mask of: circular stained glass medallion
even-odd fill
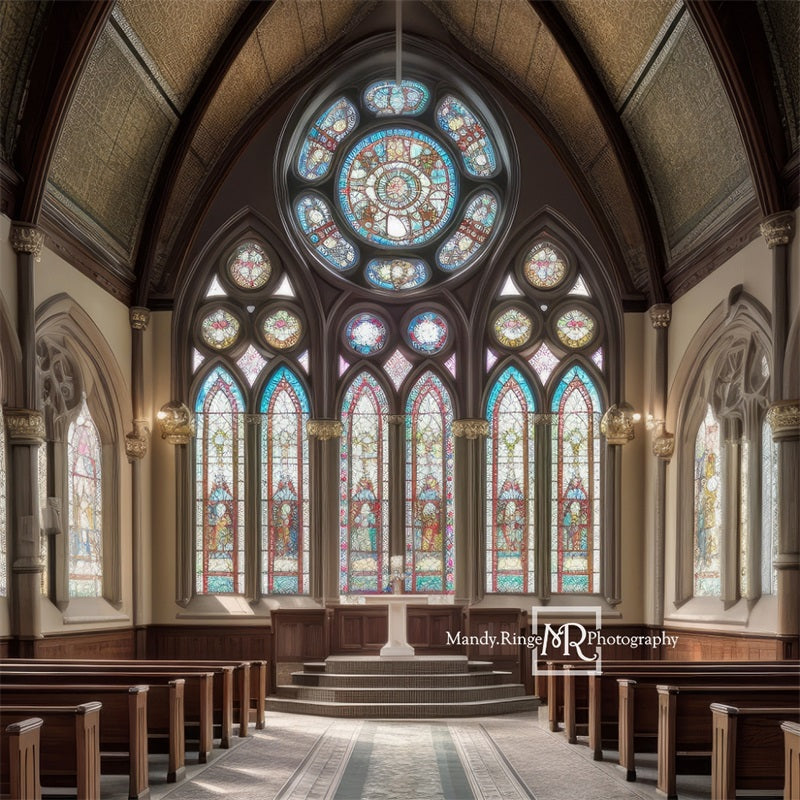
[[[400,128],[379,130],[360,139],[350,150],[343,162],[338,179],[339,200],[345,218],[356,234],[368,242],[389,247],[407,247],[421,244],[435,236],[450,221],[458,196],[457,174],[451,158],[439,143],[422,132]]]
[[[408,326],[408,336],[410,344],[415,350],[427,354],[434,354],[442,350],[447,342],[448,336],[448,326],[444,318],[436,312],[428,311],[416,315],[410,322]]]
[[[240,246],[228,262],[228,271],[233,282],[241,288],[251,290],[259,288],[265,285],[269,279],[272,269],[270,261],[260,246],[251,242]]]
[[[396,291],[401,291],[415,289],[425,284],[430,278],[431,274],[430,269],[426,263],[420,259],[410,258],[378,258],[370,261],[367,265],[365,275],[368,282],[378,288]]]
[[[523,269],[525,277],[533,287],[543,289],[552,289],[559,285],[567,274],[567,265],[562,256],[548,243],[544,242],[535,245],[528,253],[524,260]]]
[[[201,323],[201,337],[208,346],[218,350],[223,350],[231,346],[237,340],[240,330],[240,324],[236,317],[224,308],[218,308],[205,317]]]
[[[573,307],[558,317],[556,324],[556,332],[559,339],[566,346],[574,349],[583,347],[594,339],[597,326],[594,318],[582,309]]]
[[[385,324],[380,318],[373,314],[365,312],[357,315],[350,319],[345,328],[345,334],[348,344],[355,352],[365,355],[371,355],[378,352],[385,346],[387,339],[387,329]]]
[[[296,314],[286,309],[279,309],[265,316],[262,327],[266,342],[271,346],[277,349],[287,349],[292,347],[300,340],[303,331],[302,322]]]
[[[501,345],[511,348],[518,348],[524,346],[531,338],[533,327],[533,319],[519,308],[511,307],[502,312],[496,319],[493,326],[494,333],[497,340]]]

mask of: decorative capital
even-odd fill
[[[454,420],[452,427],[453,435],[457,437],[464,438],[472,440],[488,436],[489,432],[489,424],[487,420],[481,419],[462,419],[458,420]]]
[[[46,430],[42,411],[22,408],[7,408],[3,412],[9,441],[14,442],[36,444],[42,444],[46,438]]]
[[[195,421],[192,414],[186,405],[177,401],[171,401],[162,407],[157,416],[162,438],[171,444],[178,445],[186,445],[195,436]]]
[[[131,328],[135,330],[146,330],[149,324],[150,318],[150,310],[144,307],[134,306],[129,308],[129,318]]]
[[[133,430],[125,435],[125,449],[128,460],[132,463],[143,458],[148,453],[150,431],[146,420],[141,419],[133,420]]]
[[[318,419],[312,420],[308,420],[306,428],[308,436],[317,438],[321,440],[328,440],[338,438],[342,435],[343,427],[341,421],[330,419]]]
[[[760,231],[770,249],[780,245],[787,245],[792,241],[794,234],[794,216],[793,212],[783,211],[769,216],[764,219],[760,225]]]
[[[406,418],[404,414],[391,414],[386,417],[388,423],[392,425],[404,425]]]
[[[606,437],[608,444],[618,446],[624,445],[634,438],[634,416],[632,407],[626,403],[622,403],[619,407],[615,403],[606,411],[601,420],[600,425],[601,434]]]
[[[777,402],[768,408],[766,415],[766,419],[772,431],[773,440],[796,437],[800,435],[800,402],[795,400]]]
[[[652,443],[652,449],[653,455],[666,461],[670,460],[674,453],[675,439],[673,433],[663,432],[662,434],[653,438]]]
[[[657,304],[650,307],[649,311],[651,322],[653,328],[668,328],[671,321],[671,304],[665,303],[663,304]]]
[[[24,253],[33,255],[38,262],[40,259],[41,252],[44,242],[44,235],[40,230],[35,227],[21,223],[12,223],[10,235],[10,242],[12,247],[16,253]]]

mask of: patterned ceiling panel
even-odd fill
[[[707,49],[688,13],[684,13],[659,55],[626,106],[623,119],[639,154],[654,195],[665,235],[673,256],[677,255],[693,240],[752,191],[745,151],[726,96]]]
[[[275,4],[257,30],[257,36],[262,48],[266,69],[265,77],[271,85],[279,85],[308,54],[304,46],[300,13],[297,2],[293,0],[286,0]]]
[[[499,61],[508,65],[509,70],[524,79],[528,72],[534,49],[534,43],[535,37],[530,29],[531,16],[526,7],[511,3],[500,6],[498,26],[503,33],[497,40],[494,47],[494,52]]]

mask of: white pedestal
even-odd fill
[[[363,601],[370,605],[388,605],[388,641],[380,650],[381,657],[414,657],[414,648],[407,643],[407,606],[413,604],[428,604],[428,595],[410,594],[406,595],[382,594],[380,595],[363,595]]]

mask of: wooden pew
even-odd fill
[[[712,714],[712,800],[735,800],[737,790],[778,790],[784,787],[785,756],[782,748],[783,736],[780,725],[785,720],[800,722],[800,707],[764,708],[742,708],[713,702],[710,707]]]
[[[24,798],[32,800],[41,800],[40,767],[40,732],[43,722],[41,718],[32,717],[18,720],[0,728],[0,793],[7,794],[12,798]]]
[[[80,800],[100,800],[100,702],[90,702],[75,706],[5,705],[0,711],[0,727],[12,726],[12,721],[28,718],[38,718],[37,737],[41,732],[34,765],[31,751],[19,752],[7,762],[5,751],[0,759],[0,791],[8,790],[11,797],[27,798],[37,796],[30,788],[20,789],[20,775],[25,775],[24,782],[28,787],[38,785],[39,798],[43,789],[70,787],[75,789]],[[6,786],[5,775],[9,776],[10,785]]]
[[[723,704],[750,707],[785,706],[800,707],[800,690],[796,685],[780,687],[773,683],[761,685],[661,685],[657,687],[659,698],[658,747],[658,772],[657,789],[671,798],[677,798],[676,774],[709,774],[711,770],[712,740],[713,729],[710,705],[720,700]]]
[[[102,704],[100,712],[100,734],[101,774],[127,774],[129,778],[129,800],[147,800],[150,796],[148,768],[147,719],[147,686],[119,686],[76,684],[67,687],[47,684],[19,685],[10,685],[3,679],[3,705],[73,705],[96,701]]]
[[[785,721],[780,724],[784,734],[785,769],[784,800],[791,800],[800,796],[800,724],[789,721]]]

